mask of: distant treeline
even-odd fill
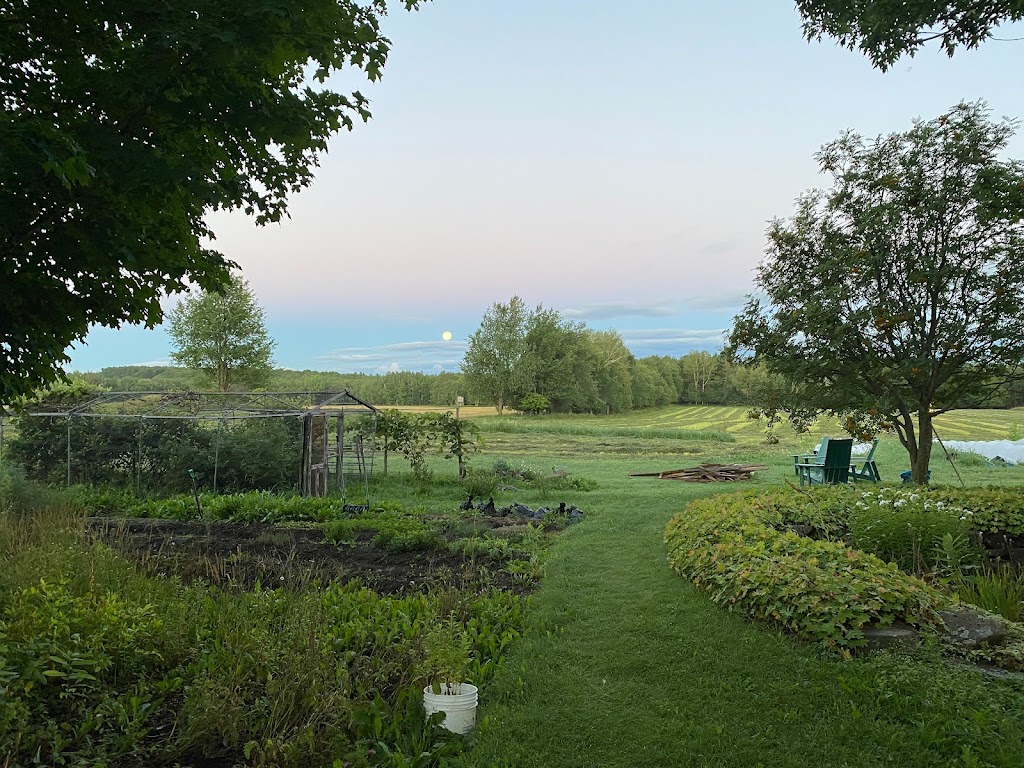
[[[656,356],[631,359],[628,368],[628,387],[620,387],[629,397],[612,409],[617,411],[673,404],[749,405],[755,403],[767,380],[766,374],[760,369],[737,365],[723,356],[702,352],[692,352],[679,358]],[[273,373],[266,391],[335,391],[343,389],[372,404],[403,405],[453,406],[457,396],[462,395],[467,405],[491,403],[474,403],[466,390],[461,373],[390,372],[385,374],[344,373],[277,369]],[[113,391],[202,391],[210,389],[210,382],[200,372],[172,366],[123,366],[105,368],[98,372],[79,374],[86,381]],[[1024,407],[1024,382],[1005,387],[991,403],[991,407]]]

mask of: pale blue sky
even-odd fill
[[[437,0],[412,15],[396,9],[384,22],[394,47],[381,83],[369,86],[343,76],[372,99],[373,121],[335,139],[312,188],[293,198],[290,221],[260,229],[240,213],[211,216],[221,251],[241,265],[266,313],[280,366],[344,371],[457,370],[465,341],[488,306],[518,293],[531,305],[542,303],[593,327],[618,329],[635,354],[682,354],[693,348],[715,349],[752,283],[753,272],[763,253],[766,222],[790,214],[795,197],[821,183],[812,154],[847,127],[868,135],[906,129],[914,117],[933,118],[960,100],[986,99],[996,116],[1023,117],[1024,42],[993,42],[949,60],[934,46],[882,74],[859,53],[803,40],[795,7],[786,0],[738,0],[722,3],[669,0],[633,4],[596,0]],[[165,361],[171,348],[163,331],[95,329],[85,346],[72,351],[73,369]],[[1024,158],[1024,139],[1017,137],[1010,154]],[[1004,37],[1024,37],[1021,25],[1000,31]]]

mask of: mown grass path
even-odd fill
[[[845,661],[751,624],[715,605],[668,569],[661,537],[665,522],[695,496],[721,491],[721,487],[625,478],[627,462],[579,460],[572,469],[603,478],[602,487],[585,498],[591,514],[583,524],[567,532],[553,551],[535,609],[538,627],[530,632],[482,703],[483,721],[463,764],[478,766],[614,767],[659,766],[847,766],[1024,765],[1024,687],[986,680],[974,671],[953,667],[926,650],[916,658],[886,656]],[[760,482],[779,482],[788,471],[783,457]]]

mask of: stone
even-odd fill
[[[813,526],[804,524],[789,524],[786,528],[797,535],[810,538],[814,530]]]
[[[989,617],[964,608],[959,608],[954,610],[940,611],[939,615],[946,627],[946,640],[953,644],[969,650],[977,649],[983,645],[996,646],[1002,643],[1007,637],[1007,630],[1003,623],[995,618]]]
[[[1007,670],[1000,668],[987,665],[982,665],[973,665],[975,669],[988,678],[1021,682],[1024,682],[1024,673]]]
[[[919,641],[919,633],[913,628],[907,625],[899,624],[887,627],[872,627],[864,630],[865,638],[867,642],[866,649],[870,651],[875,651],[891,649],[900,650],[909,650],[915,648]]]

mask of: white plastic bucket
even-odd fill
[[[424,687],[424,709],[428,717],[435,712],[445,712],[445,718],[442,723],[443,727],[453,733],[465,734],[474,728],[476,720],[476,710],[478,702],[478,687],[468,683],[461,683],[441,686],[442,694],[435,694],[430,686]]]

